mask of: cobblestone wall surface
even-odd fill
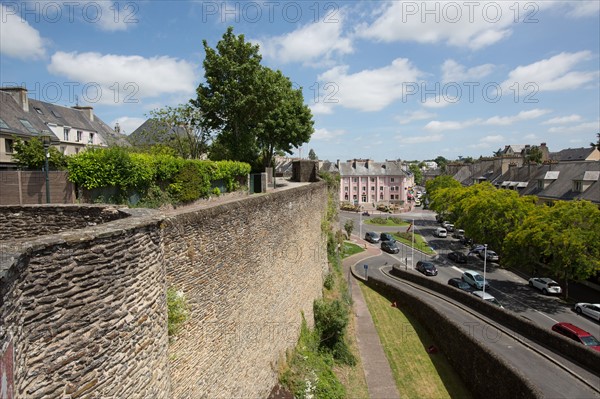
[[[126,217],[126,213],[120,212],[117,207],[102,205],[34,205],[14,206],[0,206],[0,241],[51,234],[67,230],[84,228]]]
[[[130,220],[124,219],[78,231],[65,232],[27,241],[5,241],[5,254],[0,278],[0,357],[12,360],[14,379],[13,384],[15,398],[168,398],[170,393],[167,352],[168,347],[164,260],[161,243],[160,218],[144,217]]]
[[[325,242],[320,226],[327,203],[327,189],[325,183],[317,183],[298,188],[254,197],[196,212],[178,215],[165,221],[164,230],[164,247],[168,284],[183,292],[189,306],[191,317],[169,349],[172,398],[265,398],[276,382],[278,361],[288,348],[293,347],[297,341],[303,312],[307,321],[312,322],[312,302],[321,295],[323,273],[327,266]]]

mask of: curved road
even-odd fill
[[[369,264],[369,278],[384,279],[401,289],[419,297],[456,321],[458,325],[505,360],[509,364],[518,370],[548,398],[600,398],[600,377],[578,366],[556,354],[528,340],[520,338],[518,334],[503,327],[496,328],[497,324],[483,316],[448,298],[441,300],[441,295],[421,288],[416,288],[402,280],[388,274],[391,266],[385,264],[385,255],[362,260],[354,265],[355,274],[364,275],[363,264]],[[494,387],[493,374],[490,378],[490,390]],[[557,360],[561,367],[550,361],[548,357]],[[575,373],[579,378],[573,377]],[[531,350],[535,347],[537,351]]]

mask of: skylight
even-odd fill
[[[29,132],[37,134],[38,132],[31,124],[28,120],[24,119],[18,119]]]

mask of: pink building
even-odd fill
[[[339,173],[340,177],[340,201],[359,205],[364,204],[389,204],[406,202],[409,188],[414,185],[414,178],[406,165],[399,161],[376,162],[366,159],[355,159],[344,162],[340,162],[324,165],[326,170],[330,172]]]

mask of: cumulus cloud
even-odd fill
[[[442,80],[444,83],[453,82],[461,82],[465,81],[478,80],[490,74],[494,68],[494,64],[485,64],[469,68],[468,69],[464,66],[451,59],[447,59],[443,64],[441,68],[442,70]]]
[[[542,124],[546,125],[551,124],[563,124],[568,123],[577,122],[581,121],[582,117],[581,116],[576,114],[572,114],[572,115],[560,117],[556,117],[548,120],[542,123]]]
[[[583,123],[576,125],[558,126],[549,128],[548,131],[550,133],[577,133],[596,132],[600,131],[600,121],[593,122],[589,122]]]
[[[398,136],[397,139],[402,144],[416,144],[436,142],[442,141],[444,135],[438,134],[432,135],[412,136],[410,137]]]
[[[511,116],[495,116],[485,119],[481,118],[477,118],[464,121],[430,121],[425,127],[426,130],[434,131],[459,130],[478,125],[505,126],[511,125],[517,122],[529,120],[538,118],[552,111],[544,109],[532,109],[534,110],[523,111]]]
[[[356,109],[369,112],[381,110],[393,102],[406,96],[406,82],[418,82],[423,73],[413,66],[409,60],[404,58],[397,58],[390,65],[377,69],[363,70],[353,74],[348,72],[349,66],[338,66],[331,69],[318,76],[319,82],[323,82],[323,86],[329,84],[329,91],[322,96],[330,101],[327,105],[330,109],[337,105],[347,108]]]
[[[590,51],[582,51],[574,53],[564,52],[550,58],[546,59],[527,65],[517,67],[510,72],[507,80],[502,83],[502,87],[508,89],[516,84],[522,89],[528,84],[534,84],[537,91],[549,91],[573,89],[581,87],[587,83],[597,81],[599,75],[599,71],[575,71],[571,70],[578,64],[589,59],[593,56]]]
[[[343,16],[341,12],[335,12],[336,22],[331,21],[332,15],[328,14],[321,20],[304,26],[284,35],[261,39],[256,41],[260,45],[262,56],[285,63],[300,62],[306,64],[320,63],[329,61],[335,55],[340,55],[352,53],[353,49],[351,39],[343,36]]]
[[[16,2],[12,4],[0,4],[0,53],[4,55],[24,60],[29,59],[39,59],[45,56],[44,40],[40,35],[40,33],[19,16],[19,8]]]
[[[460,99],[457,97],[446,95],[435,95],[437,96],[426,98],[422,103],[423,106],[429,108],[443,108],[449,105],[457,103]]]
[[[314,132],[311,137],[311,142],[312,140],[323,141],[330,141],[341,136],[345,135],[347,133],[343,130],[331,130],[324,128],[319,128],[314,130]]]
[[[437,115],[434,113],[423,110],[415,110],[417,111],[405,112],[401,115],[395,117],[394,119],[400,124],[408,124],[414,121],[429,119],[434,117]]]
[[[81,53],[56,52],[51,58],[51,62],[48,67],[49,72],[95,88],[101,92],[99,96],[93,94],[94,102],[105,104],[135,103],[143,98],[159,96],[165,94],[192,94],[196,87],[197,78],[194,65],[186,61],[166,56],[147,58],[133,55],[129,56],[124,55],[102,54],[93,52]]]

